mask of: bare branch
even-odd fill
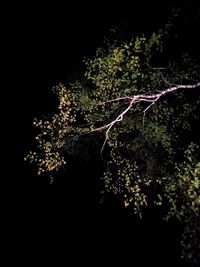
[[[103,104],[113,102],[117,102],[123,100],[127,100],[128,104],[128,107],[124,110],[113,120],[109,123],[107,124],[92,130],[92,131],[89,132],[98,132],[104,130],[106,130],[104,143],[101,149],[101,153],[102,153],[106,144],[109,139],[109,133],[110,131],[116,123],[122,121],[124,117],[124,116],[133,106],[134,105],[138,103],[143,102],[149,103],[147,107],[145,108],[143,112],[144,116],[149,109],[163,96],[170,93],[174,92],[180,89],[191,89],[195,88],[200,87],[200,82],[199,82],[195,84],[185,85],[174,85],[164,90],[158,91],[159,90],[155,91],[158,93],[154,93],[148,94],[149,93],[131,96],[127,96],[110,100],[107,101],[101,104]],[[143,116],[143,120],[144,122],[144,118]]]
[[[169,69],[170,66],[164,67],[154,67],[152,66],[148,63],[144,64],[147,66],[152,70],[164,70]]]

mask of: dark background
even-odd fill
[[[51,90],[52,86],[61,81],[66,81],[67,77],[81,66],[83,57],[94,55],[96,48],[102,44],[103,39],[108,33],[111,27],[121,25],[132,28],[133,33],[148,32],[156,30],[166,22],[173,5],[180,5],[177,1],[143,1],[137,1],[105,3],[98,1],[79,3],[74,1],[70,6],[67,1],[61,5],[52,3],[44,5],[38,4],[14,4],[6,8],[6,15],[3,23],[5,34],[5,50],[2,50],[6,62],[5,66],[8,76],[5,88],[8,107],[4,109],[8,119],[11,147],[7,149],[9,162],[3,175],[6,186],[2,187],[4,216],[6,228],[5,232],[7,236],[4,246],[19,262],[43,262],[50,259],[56,266],[60,266],[60,261],[71,266],[78,264],[92,263],[93,267],[100,263],[113,266],[121,260],[120,266],[141,266],[145,264],[183,266],[178,258],[179,248],[177,239],[180,235],[180,226],[173,222],[167,226],[161,220],[162,211],[148,209],[143,222],[134,217],[130,211],[124,209],[119,201],[110,198],[103,204],[99,204],[99,193],[98,180],[100,167],[96,161],[87,166],[78,161],[73,163],[68,173],[61,173],[51,185],[49,178],[36,176],[33,168],[23,162],[23,158],[33,144],[34,134],[32,123],[34,117],[54,111],[55,103]],[[183,4],[190,1],[179,1]]]

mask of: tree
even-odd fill
[[[43,119],[34,119],[34,125],[38,128],[36,152],[30,151],[26,158],[37,165],[38,174],[47,173],[51,174],[58,171],[60,167],[67,164],[66,158],[75,155],[88,153],[89,144],[99,150],[105,166],[102,175],[105,191],[120,195],[126,207],[132,208],[141,218],[144,207],[150,204],[164,205],[167,211],[164,219],[168,220],[174,216],[184,224],[184,230],[182,239],[183,255],[192,264],[198,264],[200,259],[198,251],[200,247],[200,227],[199,223],[200,209],[200,174],[199,133],[195,127],[200,121],[199,112],[200,96],[199,92],[200,84],[199,76],[200,70],[200,63],[189,57],[187,53],[171,56],[168,50],[170,40],[169,36],[173,33],[171,21],[163,29],[146,37],[142,36],[134,38],[127,42],[111,41],[106,41],[104,47],[98,48],[94,58],[84,60],[86,68],[84,73],[79,80],[71,82],[67,85],[59,84],[53,89],[58,98],[58,109],[56,113]]]

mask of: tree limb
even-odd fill
[[[106,144],[109,139],[109,133],[110,131],[116,123],[122,121],[124,116],[136,103],[145,102],[149,103],[149,104],[143,111],[144,116],[149,109],[163,96],[170,93],[174,92],[180,89],[191,89],[195,88],[200,87],[200,82],[198,82],[198,83],[190,85],[177,85],[169,87],[166,89],[161,91],[157,91],[157,93],[146,94],[142,94],[131,96],[127,96],[110,100],[109,100],[103,103],[118,102],[123,100],[127,100],[128,104],[128,107],[124,110],[113,120],[109,123],[107,124],[92,130],[89,132],[96,132],[104,130],[106,130],[104,143],[101,149],[101,153],[102,153]]]

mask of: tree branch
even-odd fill
[[[157,93],[146,94],[142,94],[131,96],[127,96],[110,100],[109,100],[105,102],[101,103],[102,104],[113,102],[117,102],[123,100],[127,100],[128,104],[128,107],[124,110],[113,120],[109,123],[107,124],[92,130],[89,132],[96,132],[104,130],[106,130],[104,143],[101,149],[101,153],[102,153],[106,144],[109,139],[109,133],[110,131],[116,123],[122,121],[124,116],[133,106],[134,105],[141,102],[146,102],[150,104],[145,108],[143,112],[144,116],[149,109],[163,96],[170,93],[177,91],[181,89],[191,89],[195,88],[200,87],[200,82],[198,82],[198,83],[190,85],[174,85],[166,89],[161,91],[157,91]]]

